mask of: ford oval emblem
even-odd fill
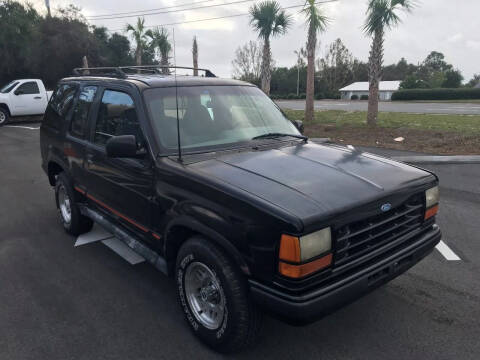
[[[390,203],[385,203],[387,204],[383,204],[381,207],[381,210],[384,212],[386,212],[391,210],[392,206]]]

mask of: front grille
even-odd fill
[[[402,236],[421,227],[424,219],[424,200],[422,194],[418,194],[409,198],[407,201],[386,213],[379,214],[344,226],[335,231],[336,247],[334,258],[334,262],[335,266],[341,265],[354,260],[374,250],[391,243]]]

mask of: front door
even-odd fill
[[[44,98],[40,92],[37,82],[33,81],[29,81],[22,84],[18,86],[15,90],[10,93],[10,98],[15,114],[20,116],[33,115],[38,115],[43,113],[45,109],[45,102]]]
[[[86,187],[88,199],[100,208],[116,218],[128,228],[148,238],[150,237],[151,221],[150,215],[152,210],[151,201],[153,193],[153,161],[146,150],[147,145],[138,121],[135,103],[132,96],[126,90],[104,89],[97,111],[96,119],[92,123],[90,139],[86,149]],[[135,135],[139,150],[147,155],[141,158],[130,158],[120,159],[107,157],[105,149],[106,142],[113,136],[120,135]]]

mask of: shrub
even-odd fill
[[[275,100],[280,99],[279,95],[275,94],[270,94],[270,98],[273,100]]]
[[[317,93],[316,95],[315,93],[315,98],[316,100],[320,100],[325,99],[325,94],[323,93]]]
[[[287,99],[297,99],[297,95],[293,93],[289,93],[291,94],[288,94]]]
[[[369,95],[361,95],[360,100],[369,100]]]
[[[299,97],[297,98],[302,99],[306,99],[306,94],[304,93],[300,93]]]
[[[359,99],[358,95],[352,95],[351,98],[351,100],[358,100]]]
[[[419,100],[465,100],[480,99],[480,89],[462,88],[457,89],[414,89],[402,90],[395,92],[392,96],[392,101]]]

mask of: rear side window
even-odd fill
[[[73,84],[60,84],[51,99],[50,105],[60,116],[64,116],[69,110],[73,102],[77,86]]]
[[[93,101],[98,88],[97,86],[85,86],[81,91],[74,109],[71,124],[70,131],[72,135],[79,137],[83,137],[85,133],[86,126]]]
[[[134,135],[140,148],[144,143],[137,116],[133,99],[126,93],[112,90],[105,90],[102,99],[98,113],[94,138],[94,143],[101,145],[105,145],[108,140],[113,136],[126,135]]]
[[[61,124],[64,120],[66,115],[71,108],[75,95],[77,88],[77,84],[60,84],[55,91],[51,99],[46,111],[44,118],[44,123],[48,126],[57,130],[61,128]]]
[[[26,82],[18,87],[16,91],[17,94],[29,95],[38,94],[40,93],[38,85],[36,82]]]

